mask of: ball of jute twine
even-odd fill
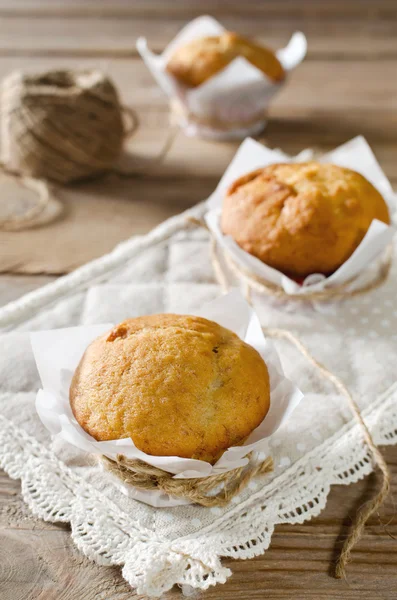
[[[123,119],[123,110],[116,88],[110,79],[99,70],[84,70],[80,71],[58,70],[39,74],[13,73],[3,81],[2,98],[2,155],[4,164],[14,170],[39,179],[48,179],[62,184],[97,175],[111,168],[121,152],[124,138],[135,130],[136,125],[134,117],[128,128]]]
[[[329,381],[346,400],[353,415],[361,430],[363,438],[372,456],[374,465],[378,468],[382,476],[380,487],[371,500],[365,503],[357,512],[354,522],[344,543],[335,567],[335,578],[346,578],[346,567],[351,558],[351,551],[362,536],[365,526],[369,518],[379,510],[390,492],[391,478],[387,464],[381,452],[375,443],[371,434],[352,395],[341,379],[313,357],[309,351],[299,339],[289,331],[283,329],[262,327],[264,334],[272,338],[285,339],[295,346],[308,361],[325,379]],[[224,293],[228,292],[230,288],[226,275],[216,253],[216,242],[211,232],[209,232],[211,236],[211,259],[216,278]],[[390,250],[390,258],[386,261],[385,272],[381,277],[360,292],[363,293],[376,288],[384,282],[390,270],[391,254]],[[192,225],[208,228],[204,222],[194,218],[189,218],[188,220]],[[245,289],[247,301],[252,305],[251,286],[246,284]],[[353,296],[357,290],[346,290],[340,291],[339,296]]]
[[[122,105],[116,87],[108,76],[96,69],[86,70],[57,70],[36,74],[14,72],[4,79],[2,86],[1,107],[1,136],[2,152],[0,168],[6,173],[20,178],[23,185],[36,191],[38,198],[36,205],[23,214],[0,220],[0,229],[16,230],[31,226],[36,218],[45,210],[51,199],[48,180],[62,185],[108,173],[115,173],[122,176],[142,175],[145,169],[128,171],[119,169],[114,165],[122,152],[124,143],[137,129],[139,125],[137,116],[133,110]],[[156,164],[163,159],[172,142],[175,133],[171,131],[159,155],[152,162]]]
[[[229,503],[232,498],[242,491],[253,478],[270,473],[273,469],[273,462],[270,456],[263,461],[257,463],[251,461],[247,466],[239,467],[227,472],[201,478],[177,479],[170,473],[139,460],[130,460],[119,454],[116,461],[102,457],[105,468],[125,483],[139,489],[150,491],[156,490],[175,497],[185,499],[205,507],[223,506]],[[217,486],[222,486],[215,494],[209,495]],[[248,456],[252,459],[252,453]]]

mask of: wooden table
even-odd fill
[[[325,151],[361,133],[367,138],[391,181],[397,185],[397,2],[393,0],[289,0],[257,1],[129,0],[0,0],[0,78],[14,69],[95,66],[105,69],[119,86],[124,102],[136,108],[142,125],[128,147],[130,165],[139,165],[142,157],[155,158],[168,135],[167,103],[134,50],[137,35],[147,35],[151,47],[160,50],[185,22],[200,14],[211,13],[231,29],[254,36],[276,48],[286,43],[292,31],[299,29],[307,33],[309,55],[274,102],[263,141],[292,153],[309,146]],[[18,233],[0,233],[0,304],[6,303],[104,253],[129,236],[144,233],[164,219],[207,197],[236,149],[234,144],[218,144],[188,139],[178,133],[163,163],[151,169],[146,177],[119,180],[112,177],[56,191],[65,208],[63,218],[49,226]],[[300,525],[278,526],[267,554],[250,561],[232,562],[233,576],[226,585],[214,588],[201,596],[207,599],[328,599],[397,599],[397,524],[391,499],[378,517],[372,519],[354,553],[346,582],[331,578],[332,564],[357,508],[376,483],[375,475],[353,486],[332,489],[326,509],[313,521]],[[19,484],[0,472],[0,600],[124,600],[135,596],[116,569],[96,566],[79,554],[70,540],[68,527],[44,523],[33,518],[22,501]],[[393,476],[394,493],[397,480],[397,448],[384,448]],[[12,202],[20,192],[16,183],[1,181],[4,185],[2,199]],[[180,597],[174,591],[168,597]]]

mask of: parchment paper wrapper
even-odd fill
[[[220,220],[224,195],[227,188],[239,177],[253,170],[278,162],[300,162],[310,160],[312,156],[310,150],[305,150],[296,157],[291,157],[278,150],[272,150],[249,138],[242,143],[215,190],[208,200],[208,211],[205,216],[205,220],[220,246],[226,250],[238,264],[265,280],[282,287],[287,294],[305,294],[341,285],[365,271],[369,264],[377,259],[391,241],[395,232],[395,226],[374,220],[359,246],[346,262],[330,276],[326,277],[322,274],[310,274],[301,285],[281,272],[267,265],[238,246],[232,238],[223,234],[220,225]],[[369,145],[362,136],[358,136],[345,144],[322,156],[318,161],[331,163],[357,171],[367,178],[378,190],[388,204],[390,215],[394,215],[396,208],[396,196],[389,181],[377,161]],[[353,283],[359,287],[359,280]]]
[[[166,66],[171,56],[177,48],[195,39],[222,34],[226,29],[211,16],[202,16],[188,23],[167,47],[161,55],[155,55],[148,49],[146,39],[142,37],[137,40],[137,49],[155,79],[171,101],[171,106],[178,124],[184,129],[187,135],[207,137],[214,139],[224,139],[241,138],[259,133],[266,125],[265,112],[272,98],[285,82],[286,78],[281,82],[275,83],[243,57],[238,57],[220,72],[196,88],[189,88],[181,84],[171,75],[167,73]],[[308,44],[303,33],[296,32],[286,47],[275,52],[286,73],[286,77],[305,57]]]
[[[301,391],[285,377],[278,355],[272,343],[264,338],[258,317],[236,289],[203,307],[197,315],[217,322],[221,325],[230,329],[259,352],[266,363],[269,371],[271,388],[271,404],[267,415],[258,428],[253,431],[243,446],[228,448],[215,465],[199,460],[174,457],[151,456],[139,450],[130,438],[103,442],[99,442],[83,430],[72,413],[69,401],[69,390],[72,377],[87,346],[97,337],[112,328],[111,324],[78,327],[31,333],[31,340],[33,351],[43,387],[37,394],[36,408],[41,421],[54,437],[59,436],[71,444],[91,454],[104,455],[112,459],[121,454],[130,459],[139,459],[174,474],[176,478],[187,478],[204,477],[225,472],[248,463],[247,455],[252,451],[268,453],[268,438],[284,424],[303,397]],[[154,506],[175,506],[190,503],[184,500],[173,498],[160,492],[139,490],[123,484],[117,480],[119,487],[130,496]]]

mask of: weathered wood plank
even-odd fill
[[[354,118],[350,124],[347,118],[345,131],[341,120],[339,129],[336,115],[317,118],[318,129],[312,129],[314,121],[308,116],[296,119],[271,118],[267,127],[259,139],[272,148],[279,148],[292,155],[296,154],[305,148],[312,148],[321,153],[329,151],[341,144],[358,135],[364,135],[370,144],[381,165],[393,184],[397,186],[397,178],[395,168],[397,157],[397,143],[382,143],[372,136],[370,131],[355,126]],[[174,177],[174,185],[177,185],[177,179],[192,177],[203,186],[203,192],[207,189],[211,190],[211,180],[214,187],[236,151],[236,145],[224,143],[214,144],[204,140],[189,139],[180,134],[172,147],[164,164],[160,167],[156,177]],[[334,130],[325,132],[322,123],[324,119],[331,123],[335,122]],[[197,162],[198,154],[201,158]],[[193,196],[196,192],[192,189]],[[271,114],[277,114],[276,110]],[[289,132],[290,127],[293,134]]]
[[[137,55],[135,44],[137,38],[144,34],[153,50],[161,51],[187,21],[186,17],[177,16],[164,18],[161,14],[150,19],[144,16],[95,16],[87,15],[83,18],[76,16],[50,16],[34,19],[27,17],[3,15],[0,4],[0,55],[33,55],[62,56],[127,57]],[[319,25],[318,16],[305,12],[285,17],[264,15],[252,16],[248,11],[238,17],[228,13],[218,16],[226,28],[256,38],[260,42],[276,49],[284,46],[293,32],[297,30],[304,31],[308,39],[308,60],[318,60],[329,57],[339,60],[356,57],[371,60],[382,58],[391,59],[397,57],[397,42],[395,33],[395,20],[391,18],[378,18],[369,12],[364,12],[352,19],[339,16],[330,16]]]
[[[4,252],[0,258],[0,271],[18,273],[38,273],[59,274],[70,271],[82,264],[111,250],[119,242],[132,236],[147,231],[173,214],[177,214],[198,201],[201,193],[206,194],[213,185],[205,185],[201,192],[200,186],[196,185],[196,191],[191,194],[191,182],[187,180],[179,182],[177,186],[165,180],[149,179],[144,183],[140,181],[121,180],[82,184],[72,192],[59,194],[66,208],[64,218],[44,227],[24,231],[22,241],[18,241],[14,232],[0,232],[0,239]]]
[[[323,116],[324,130],[331,130],[325,120],[329,114],[348,121],[351,117],[357,123],[362,118],[362,127],[369,126],[365,122],[371,110],[374,121],[372,128],[375,136],[386,137],[397,135],[397,125],[395,111],[397,100],[397,82],[395,76],[395,64],[391,61],[379,60],[374,63],[363,60],[348,60],[342,61],[323,60],[315,62],[305,62],[294,72],[272,104],[272,110],[281,111],[284,118],[304,115],[309,118]],[[134,59],[84,60],[76,58],[63,59],[54,57],[25,58],[21,57],[1,57],[0,62],[0,80],[12,71],[22,69],[30,72],[64,68],[74,69],[83,68],[100,68],[112,77],[120,90],[123,101],[140,110],[143,121],[151,129],[166,125],[166,99],[140,58]],[[163,112],[159,114],[159,106]]]
[[[373,17],[390,17],[396,14],[395,0],[379,0],[375,3],[371,0],[356,0],[348,3],[344,0],[302,0],[298,2],[294,0],[271,1],[245,0],[243,5],[240,0],[229,0],[225,2],[214,2],[210,0],[201,0],[198,8],[197,0],[175,0],[171,2],[162,0],[115,0],[110,3],[106,0],[70,0],[66,3],[62,0],[0,0],[0,13],[36,17],[42,17],[46,15],[75,15],[83,18],[85,15],[118,16],[142,16],[149,20],[160,16],[171,19],[177,16],[187,15],[190,19],[193,14],[205,14],[209,13],[214,15],[229,14],[243,16],[248,13],[259,15],[288,17],[292,15],[305,15],[323,19],[332,16],[336,16],[344,18],[358,18],[364,14],[369,14]]]
[[[392,61],[382,60],[371,62],[364,60],[353,60],[337,61],[324,59],[316,62],[305,62],[293,73],[272,104],[271,114],[278,114],[287,120],[303,116],[309,119],[314,118],[313,128],[318,126],[318,122],[321,116],[324,130],[333,133],[333,122],[328,126],[326,118],[342,119],[341,127],[352,118],[357,125],[362,119],[362,127],[371,127],[366,121],[371,113],[373,135],[381,139],[397,139],[397,120],[395,110],[397,103],[397,83],[395,75],[395,66]],[[141,111],[140,115],[145,125],[152,130],[166,126],[166,98],[139,57],[135,59],[84,60],[76,58],[38,57],[34,58],[14,57],[0,57],[0,80],[12,71],[22,69],[31,72],[56,69],[100,68],[112,77],[119,89],[123,101]]]
[[[394,600],[397,587],[397,523],[393,501],[389,498],[379,517],[372,518],[361,540],[354,551],[354,559],[348,568],[348,581],[335,580],[331,575],[332,565],[356,509],[374,489],[377,479],[373,474],[367,479],[342,489],[337,485],[331,490],[325,510],[315,520],[297,525],[281,525],[276,528],[271,545],[264,555],[248,561],[224,561],[233,571],[233,576],[225,585],[211,588],[199,597],[211,600],[235,598],[243,600],[249,599],[322,600]],[[135,596],[122,579],[118,570],[96,566],[80,555],[71,542],[67,527],[37,521],[30,515],[19,494],[19,483],[10,480],[0,471],[0,548],[8,548],[7,555],[0,559],[0,582],[3,600],[44,600],[104,599],[125,600]],[[395,494],[397,482],[397,447],[382,448],[393,474],[393,489]],[[168,600],[180,598],[180,593],[176,590],[167,595]],[[11,498],[14,511],[8,510]]]

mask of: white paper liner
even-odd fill
[[[310,274],[301,285],[281,272],[269,266],[245,251],[229,236],[223,234],[220,227],[220,220],[224,195],[227,188],[239,177],[253,170],[278,162],[299,162],[310,160],[310,151],[305,151],[296,157],[291,157],[278,150],[272,150],[248,137],[240,146],[212,195],[207,199],[208,211],[205,216],[205,220],[220,246],[226,250],[236,262],[261,278],[281,287],[288,294],[304,294],[322,290],[343,284],[356,277],[367,268],[369,264],[379,257],[391,241],[395,232],[395,226],[386,224],[375,219],[358,247],[346,262],[331,275],[327,277],[322,274]],[[396,196],[389,181],[377,161],[369,145],[361,135],[319,158],[319,162],[328,162],[357,171],[367,178],[378,190],[388,204],[390,215],[394,215],[396,208]]]
[[[271,398],[270,408],[264,420],[250,435],[243,446],[232,447],[225,451],[215,465],[199,460],[174,457],[152,456],[139,450],[130,438],[103,442],[99,442],[83,430],[74,417],[69,402],[69,390],[72,377],[87,346],[97,337],[112,328],[112,324],[85,326],[31,333],[31,342],[42,385],[37,394],[36,408],[41,421],[53,436],[58,436],[84,451],[114,459],[120,454],[130,459],[139,459],[174,474],[176,478],[204,477],[225,472],[248,463],[247,454],[254,450],[268,452],[267,439],[284,424],[303,397],[302,392],[285,377],[278,355],[272,343],[265,339],[258,317],[243,298],[239,291],[235,290],[204,306],[196,315],[213,320],[235,332],[238,336],[256,349],[267,364],[270,378]],[[157,491],[151,492],[139,490],[118,483],[125,493],[154,506],[174,506],[190,503],[184,500],[172,498]]]
[[[188,135],[200,135],[220,139],[253,135],[261,130],[266,122],[264,114],[274,94],[278,92],[285,81],[275,83],[243,57],[238,57],[220,72],[196,88],[188,88],[180,83],[165,70],[171,56],[177,48],[195,39],[222,34],[226,29],[211,16],[200,16],[186,25],[160,55],[153,54],[149,49],[145,37],[140,37],[137,41],[137,49],[158,84],[171,100],[176,100],[190,113],[201,119],[216,120],[226,124],[239,122],[248,123],[250,125],[231,128],[227,131],[221,131],[215,128],[198,124],[180,114],[179,125],[183,127]],[[304,59],[307,49],[307,42],[303,33],[297,31],[291,38],[287,46],[275,52],[286,73],[293,70]]]

